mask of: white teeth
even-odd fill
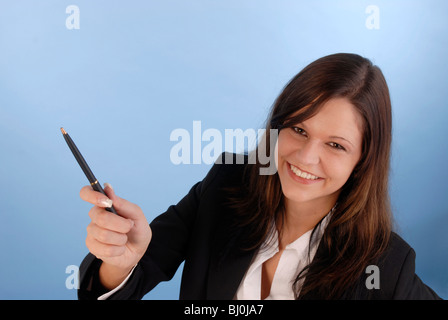
[[[290,167],[293,172],[298,176],[305,179],[312,180],[316,180],[320,178],[318,177],[305,172],[303,172],[296,167],[291,164],[290,163]]]

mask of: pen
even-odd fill
[[[100,184],[93,174],[85,160],[73,141],[67,132],[61,127],[61,131],[66,142],[73,154],[84,173],[89,181],[93,189],[107,196],[104,191]],[[107,211],[117,214],[117,213],[112,205],[110,208],[106,208]]]

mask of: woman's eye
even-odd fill
[[[330,146],[338,150],[342,150],[345,151],[345,148],[341,145],[337,143],[332,142],[328,144],[330,145]]]
[[[292,127],[292,129],[293,129],[295,133],[305,136],[307,135],[304,129],[297,127]]]

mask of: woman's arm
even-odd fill
[[[111,256],[103,260],[104,254],[100,253],[96,258],[90,254],[85,258],[80,268],[80,289],[77,296],[81,299],[95,298],[120,284],[128,275],[130,270],[137,264],[130,277],[126,282],[125,286],[110,297],[114,299],[140,299],[160,282],[170,280],[174,275],[180,264],[184,261],[189,238],[196,215],[201,196],[220,171],[221,165],[214,164],[204,180],[194,185],[186,196],[176,205],[170,206],[166,212],[155,218],[148,228],[152,237],[149,245],[145,245],[145,250],[137,261],[133,259],[125,259],[122,253],[116,254],[113,250],[121,250],[114,248],[111,252]],[[114,201],[114,207],[120,215],[120,205]],[[95,250],[88,246],[90,251],[96,256]],[[112,260],[111,268],[105,264]],[[134,237],[128,237],[128,241],[134,239]],[[126,248],[122,249],[126,254]],[[131,229],[136,228],[135,224]],[[140,234],[135,237],[140,238]],[[128,262],[123,263],[124,259]]]
[[[423,283],[421,279],[415,274],[415,260],[416,256],[415,251],[411,248],[409,248],[409,251],[405,259],[400,272],[398,280],[396,284],[395,291],[393,297],[394,300],[435,300],[441,299],[433,290]]]

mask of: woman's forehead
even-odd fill
[[[312,130],[328,137],[339,137],[348,140],[353,144],[361,138],[363,126],[363,118],[352,103],[347,98],[332,98],[323,104],[313,116],[300,122],[301,125],[305,127],[304,129]]]

